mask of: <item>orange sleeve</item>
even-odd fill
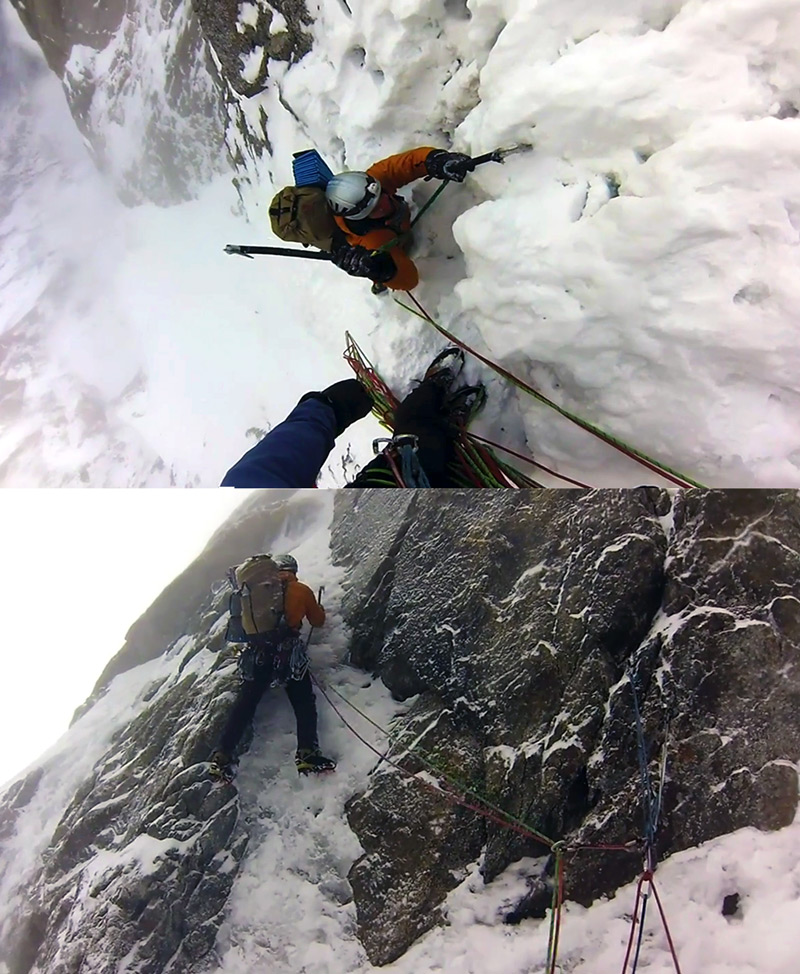
[[[368,169],[367,173],[379,181],[383,190],[392,194],[398,189],[417,179],[421,178],[427,175],[425,160],[434,147],[422,147],[391,156],[376,163]]]
[[[397,274],[386,283],[389,288],[395,290],[411,290],[418,284],[419,274],[415,264],[405,253],[400,246],[395,246],[388,251],[397,268]],[[341,218],[337,216],[335,220],[344,232],[349,244],[362,246],[373,252],[388,242],[396,239],[396,234],[388,229],[376,229],[362,236],[352,233]]]
[[[302,585],[304,598],[304,607],[305,615],[312,627],[319,627],[323,625],[326,617],[324,608],[318,603],[311,589],[302,583],[298,583]]]

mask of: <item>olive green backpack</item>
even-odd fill
[[[313,246],[330,253],[334,248],[334,241],[342,236],[327,202],[324,189],[318,186],[308,185],[304,186],[288,186],[278,192],[271,202],[269,211],[272,229],[276,236],[285,241],[300,243],[307,247]]]

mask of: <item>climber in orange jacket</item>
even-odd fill
[[[401,241],[389,249],[379,252],[379,248],[410,230],[411,220],[408,203],[396,194],[398,189],[417,179],[427,176],[461,183],[474,166],[468,155],[427,147],[422,147],[388,157],[364,171],[341,172],[329,181],[326,188],[326,197],[337,224],[347,240],[334,251],[333,262],[352,276],[370,278],[373,282],[373,293],[379,293],[389,288],[393,290],[411,290],[418,284],[419,276],[415,263],[406,255]]]

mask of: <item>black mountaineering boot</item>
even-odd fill
[[[314,749],[303,748],[297,750],[295,758],[296,767],[299,774],[314,774],[330,772],[334,771],[337,766],[335,761],[323,755],[318,748]]]

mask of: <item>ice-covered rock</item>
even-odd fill
[[[357,559],[348,529],[351,504],[362,514],[380,506],[380,498],[341,496],[333,546],[351,569],[346,617],[353,628],[353,659],[378,673],[397,697],[418,695],[393,751],[395,760],[421,775],[430,772],[411,752],[419,753],[549,838],[575,844],[622,844],[642,835],[643,798],[639,775],[632,675],[656,779],[662,745],[670,752],[658,848],[663,856],[744,826],[779,828],[792,822],[797,806],[797,710],[800,529],[797,494],[762,492],[689,492],[679,496],[666,526],[667,495],[640,490],[579,495],[563,492],[517,496],[499,492],[478,506],[459,491],[420,496],[377,547],[361,534]],[[388,963],[441,918],[436,909],[483,845],[483,874],[489,881],[522,855],[546,855],[547,847],[464,812],[431,789],[409,789],[407,779],[387,763],[349,807],[349,818],[366,851],[351,872],[363,941],[374,963]],[[566,894],[586,904],[632,878],[641,865],[641,851],[573,853]],[[542,912],[549,903],[548,858],[541,876],[531,876],[531,897],[510,915],[511,920]],[[415,838],[424,855],[409,856]],[[454,833],[459,842],[434,840]]]
[[[341,491],[333,503],[320,491],[278,497],[257,493],[217,532],[205,550],[135,625],[65,738],[0,795],[0,960],[11,974],[99,974],[122,969],[139,974],[193,974],[209,963],[209,953],[242,924],[242,903],[268,883],[281,933],[257,956],[238,960],[254,969],[281,950],[280,971],[296,969],[286,945],[298,921],[292,903],[276,906],[290,877],[265,878],[280,846],[282,870],[316,877],[315,895],[329,906],[315,933],[323,943],[332,929],[358,935],[373,965],[390,962],[436,924],[448,922],[444,900],[467,876],[490,883],[523,859],[529,888],[504,905],[507,922],[545,914],[551,891],[553,858],[546,840],[565,842],[567,898],[587,905],[640,873],[643,848],[612,852],[595,847],[641,841],[644,800],[638,750],[636,699],[651,776],[658,791],[664,752],[667,760],[655,851],[660,859],[746,826],[772,831],[791,824],[797,813],[800,675],[800,501],[796,492],[665,492],[644,488],[630,491]],[[294,550],[314,537],[345,576],[345,592],[327,605],[329,634],[347,664],[330,665],[375,702],[382,688],[355,668],[379,674],[386,687],[384,714],[396,707],[389,752],[366,774],[371,756],[350,754],[353,738],[343,733],[333,801],[324,782],[299,791],[292,767],[282,774],[294,727],[257,741],[235,786],[212,786],[206,766],[237,688],[236,668],[224,641],[227,601],[224,571],[232,563],[265,546]],[[539,834],[523,834],[454,801],[468,791],[470,806],[485,800]],[[334,823],[349,840],[325,844]],[[240,897],[235,890],[243,868],[248,876]],[[315,862],[294,861],[304,847]]]

